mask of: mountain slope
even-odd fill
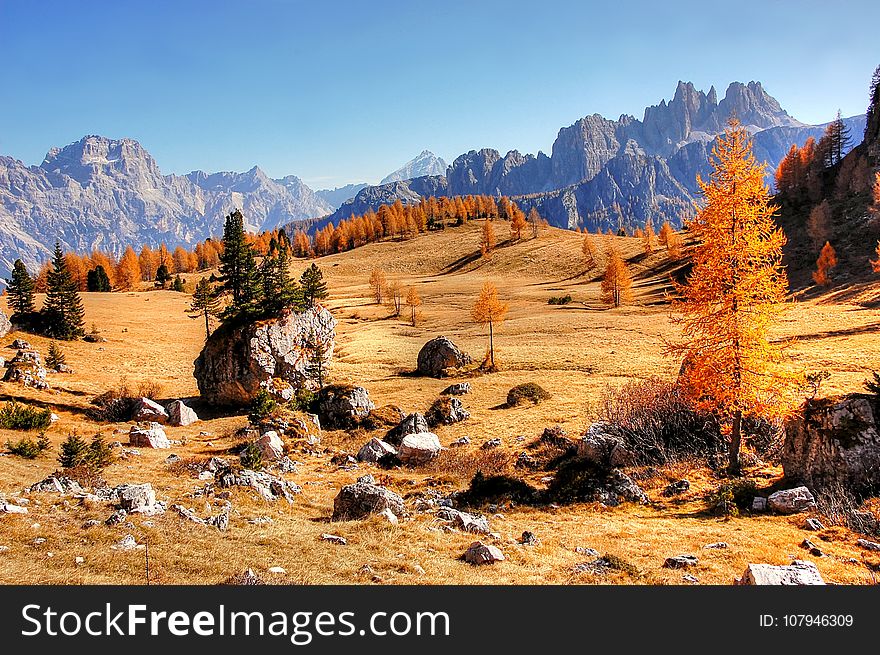
[[[438,157],[428,150],[423,150],[419,155],[382,179],[379,186],[394,182],[427,176],[431,176],[444,175],[447,167],[443,159]]]
[[[185,176],[163,175],[151,155],[135,140],[88,136],[66,147],[50,149],[40,166],[28,166],[9,157],[0,157],[0,275],[6,276],[14,259],[20,257],[33,269],[48,257],[56,240],[66,248],[84,252],[98,247],[118,254],[128,245],[188,245],[221,232],[223,217],[236,207],[243,209],[250,231],[271,229],[291,221],[330,214],[334,208],[293,175],[274,181],[256,166],[246,173],[205,173],[197,170]]]
[[[359,183],[355,184],[350,184],[332,189],[315,190],[315,195],[323,200],[335,210],[339,208],[344,202],[354,197],[359,191],[368,186],[366,183]]]

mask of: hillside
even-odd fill
[[[232,489],[229,531],[191,523],[170,511],[158,516],[129,515],[127,525],[104,525],[110,510],[101,502],[73,503],[54,494],[21,492],[56,469],[55,453],[31,461],[8,455],[0,458],[0,494],[29,500],[27,515],[1,515],[0,583],[144,583],[144,551],[110,549],[127,533],[148,544],[154,584],[215,584],[250,567],[269,581],[295,583],[470,584],[624,583],[684,584],[683,571],[661,567],[666,557],[694,552],[700,563],[686,572],[705,584],[730,584],[749,562],[788,563],[793,555],[802,557],[803,516],[743,515],[725,520],[707,514],[704,497],[721,483],[712,471],[696,463],[682,463],[656,470],[630,471],[649,495],[650,504],[609,507],[585,503],[537,508],[506,504],[486,513],[507,560],[493,567],[470,567],[458,558],[476,536],[447,528],[430,512],[415,511],[397,526],[378,519],[328,523],[338,489],[369,472],[413,506],[417,497],[464,489],[477,467],[510,463],[547,428],[559,424],[573,437],[580,435],[596,416],[606,388],[657,375],[670,379],[680,364],[663,355],[664,343],[677,334],[662,295],[672,268],[662,251],[645,258],[637,238],[613,238],[632,268],[636,292],[634,304],[610,310],[599,303],[598,280],[580,264],[581,235],[549,227],[536,239],[498,248],[488,260],[476,257],[481,225],[477,222],[404,241],[378,243],[317,260],[330,286],[328,306],[339,321],[336,355],[330,371],[331,382],[365,385],[377,406],[395,403],[407,411],[424,411],[451,381],[411,376],[420,347],[441,333],[478,358],[486,350],[486,333],[469,318],[476,293],[486,278],[496,282],[511,311],[496,340],[502,371],[468,378],[472,392],[462,397],[470,419],[435,430],[444,447],[467,435],[471,445],[447,450],[434,467],[380,469],[363,462],[353,469],[331,463],[332,456],[354,452],[378,431],[322,431],[320,448],[296,450],[297,471],[283,476],[303,488],[292,504],[266,501],[244,488]],[[48,407],[61,418],[46,431],[55,449],[69,432],[124,440],[129,423],[99,423],[88,417],[89,400],[126,379],[128,383],[158,382],[163,400],[196,396],[192,365],[204,341],[203,323],[186,317],[187,296],[169,291],[84,294],[87,325],[95,324],[107,342],[62,344],[74,373],[50,375],[51,391],[37,391],[0,381],[0,397]],[[805,368],[830,372],[822,394],[856,391],[880,361],[880,310],[853,304],[810,300],[792,304],[779,327],[778,338],[797,337],[793,359]],[[243,414],[226,415],[194,398],[191,405],[206,419],[187,427],[167,428],[169,439],[181,441],[169,451],[140,448],[104,471],[108,484],[151,482],[160,499],[190,507],[200,516],[218,512],[226,501],[193,493],[205,484],[165,463],[170,451],[187,461],[227,457],[247,419]],[[810,533],[828,556],[814,559],[826,580],[844,584],[872,582],[873,576],[852,531],[831,525],[822,533]],[[406,324],[369,299],[368,276],[373,267],[385,268],[389,278],[418,288],[425,320],[416,328]],[[592,548],[621,557],[638,570],[599,577],[574,571],[588,557],[575,549]],[[538,381],[553,397],[537,406],[504,407],[507,390],[525,381]],[[747,474],[763,490],[777,483],[782,470],[770,464],[754,463]],[[661,495],[666,483],[684,477],[692,488],[674,499]],[[45,355],[49,340],[12,332],[1,345],[23,336]],[[548,306],[548,297],[571,293],[571,304]],[[534,532],[540,543],[530,546],[518,543],[524,530]],[[320,540],[328,532],[347,538],[344,547]],[[535,485],[543,486],[541,472],[523,474]],[[494,437],[502,442],[493,452],[480,447]],[[0,429],[0,442],[21,434]],[[702,546],[722,541],[730,547],[705,550]],[[309,263],[296,261],[297,274]],[[279,565],[285,574],[267,572]]]

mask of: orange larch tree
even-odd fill
[[[606,266],[601,285],[601,298],[604,303],[617,307],[632,301],[632,281],[628,266],[621,256],[619,250],[612,244],[609,249]]]
[[[520,241],[522,238],[522,232],[528,225],[525,213],[516,206],[512,211],[510,221],[511,240],[516,241]]]
[[[664,221],[661,226],[659,233],[658,240],[660,244],[664,246],[668,246],[668,241],[669,235],[673,233],[673,229],[668,221]]]
[[[410,323],[412,327],[416,327],[418,322],[421,317],[421,314],[418,309],[422,302],[422,301],[415,287],[410,286],[407,293],[406,299],[406,303],[410,311]]]
[[[489,327],[489,350],[487,359],[490,371],[496,371],[496,365],[494,347],[494,332],[504,321],[509,308],[509,304],[500,300],[497,288],[492,282],[486,281],[472,310],[472,318],[478,324]]]
[[[816,263],[817,269],[812,275],[814,281],[817,285],[824,286],[829,286],[831,283],[830,271],[837,265],[836,251],[830,243],[826,241],[821,251]]]
[[[642,233],[642,239],[644,251],[647,256],[654,252],[654,248],[656,236],[653,227],[652,221],[649,216]]]
[[[585,232],[581,250],[584,258],[584,262],[588,271],[598,267],[598,252],[592,236],[587,232]]]
[[[126,249],[116,269],[116,283],[119,288],[123,290],[132,290],[137,289],[141,281],[142,275],[139,259],[130,245]]]
[[[774,221],[775,206],[771,204],[769,191],[764,182],[765,166],[755,160],[749,135],[733,118],[713,148],[709,181],[697,179],[706,203],[698,215],[686,223],[696,242],[692,255],[693,267],[685,283],[675,285],[679,297],[673,300],[674,321],[681,326],[682,339],[668,346],[667,353],[681,357],[686,363],[679,378],[683,391],[701,408],[716,415],[729,439],[728,470],[739,473],[743,416],[755,415],[770,419],[786,416],[793,406],[799,379],[787,369],[783,346],[770,340],[769,329],[783,307],[789,284],[781,262],[785,237]]]
[[[496,245],[496,240],[493,222],[491,218],[486,218],[484,221],[480,246],[482,257],[488,257]]]
[[[387,285],[387,276],[383,269],[379,268],[374,268],[371,272],[369,282],[376,304],[382,304],[383,300],[383,295]]]

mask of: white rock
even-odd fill
[[[438,437],[433,433],[425,432],[423,433],[409,434],[403,438],[398,451],[398,455],[402,464],[414,466],[426,464],[438,456],[443,448]]]
[[[280,459],[284,454],[283,450],[284,446],[284,442],[276,431],[271,430],[262,434],[260,438],[256,440],[255,444],[260,450],[263,460],[270,461],[275,461]]]
[[[141,447],[161,449],[166,449],[172,446],[164,431],[159,423],[153,422],[146,426],[133,425],[129,432],[129,445],[135,447]]]
[[[187,426],[200,420],[195,411],[180,400],[174,400],[166,406],[169,423],[174,426]]]
[[[811,492],[805,486],[801,486],[791,489],[778,491],[770,495],[767,500],[767,504],[769,509],[781,514],[793,514],[810,510],[816,508],[816,502]]]
[[[385,508],[385,509],[378,513],[378,516],[386,520],[393,525],[398,525],[398,518],[389,508]]]
[[[743,576],[740,584],[745,585],[821,585],[825,584],[816,566],[811,562],[796,560],[790,565],[777,566],[766,564],[749,564]]]
[[[397,450],[391,445],[386,442],[376,438],[373,438],[363,445],[357,454],[357,459],[362,462],[375,463],[379,461],[383,456],[396,454]]]
[[[270,568],[269,567],[268,572],[274,574],[282,574],[282,575],[287,573],[285,569],[282,567],[278,566],[274,566]]]
[[[168,421],[169,417],[164,407],[149,398],[141,397],[136,403],[132,413],[132,420],[140,422],[156,422],[164,424]]]

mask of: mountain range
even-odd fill
[[[57,239],[64,248],[86,253],[96,247],[119,254],[128,245],[189,245],[222,232],[223,217],[235,207],[242,209],[250,231],[261,231],[289,224],[310,230],[396,200],[413,203],[426,196],[480,194],[513,196],[525,210],[535,207],[553,225],[570,228],[605,229],[641,225],[650,215],[656,224],[669,219],[675,226],[692,210],[698,173],[706,174],[712,142],[734,113],[753,135],[756,155],[773,169],[792,145],[821,135],[825,127],[805,125],[789,115],[757,82],[730,84],[720,102],[713,86],[708,92],[697,91],[691,83],[679,82],[672,100],[645,109],[642,120],[626,114],[613,121],[593,113],[559,130],[550,155],[480,149],[460,155],[450,165],[426,150],[375,186],[359,184],[315,192],[294,175],[273,180],[256,166],[244,173],[194,171],[186,175],[163,175],[153,157],[135,140],[88,136],[75,143],[49,151],[40,166],[29,166],[13,158],[0,156],[0,276],[6,276],[15,258],[21,257],[33,270],[48,257]],[[845,119],[857,143],[864,129],[864,115]]]

